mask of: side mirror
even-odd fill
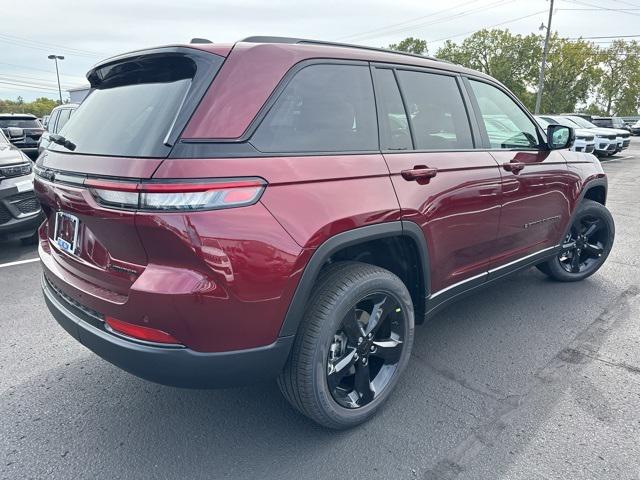
[[[575,140],[575,133],[573,128],[560,125],[554,124],[547,127],[547,143],[550,150],[563,149],[570,148],[573,144]]]

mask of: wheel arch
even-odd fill
[[[606,177],[598,177],[584,182],[582,189],[578,197],[574,203],[574,207],[567,225],[563,236],[561,240],[564,239],[569,232],[574,222],[576,214],[581,203],[585,200],[592,200],[605,205],[607,196],[608,184]]]
[[[426,241],[421,228],[412,221],[394,221],[360,227],[337,234],[324,241],[315,251],[308,262],[297,286],[284,319],[280,332],[280,336],[295,335],[314,286],[324,266],[328,264],[334,256],[341,254],[359,246],[370,245],[376,242],[397,240],[410,243],[413,247],[417,256],[417,273],[419,279],[417,283],[417,297],[419,303],[415,305],[417,323],[422,318],[418,315],[424,316],[425,304],[430,289],[429,258]],[[411,293],[411,285],[406,285]],[[416,304],[416,297],[412,295]],[[366,262],[379,265],[373,262]]]

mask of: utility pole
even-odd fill
[[[550,6],[548,19],[548,23],[546,27],[546,33],[544,45],[538,85],[538,90],[536,98],[535,110],[534,113],[539,115],[540,111],[541,103],[544,86],[544,79],[546,64],[547,57],[549,48],[549,44],[551,32],[551,27],[553,11],[554,0],[550,0]],[[541,25],[541,30],[545,26]]]
[[[65,56],[53,55],[53,54],[48,56],[48,59],[51,59],[55,61],[57,79],[59,94],[60,104],[61,106],[63,102],[62,98],[60,82],[58,64],[58,60],[63,60]]]

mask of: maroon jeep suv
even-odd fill
[[[324,426],[341,429],[361,423],[375,413],[392,392],[408,362],[416,323],[422,323],[448,303],[514,272],[534,265],[556,281],[577,281],[590,276],[603,264],[613,244],[614,223],[605,205],[608,184],[599,162],[590,154],[569,151],[574,132],[568,127],[552,124],[545,132],[511,92],[489,76],[435,59],[368,48],[289,38],[251,37],[232,45],[198,43],[137,51],[105,60],[86,74],[93,90],[37,162],[35,188],[48,218],[39,231],[45,300],[57,322],[82,344],[120,368],[151,381],[183,387],[222,387],[277,377],[281,391],[296,409]]]

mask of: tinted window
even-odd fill
[[[489,139],[491,148],[515,149],[520,148],[537,148],[539,144],[537,130],[534,124],[519,106],[506,94],[494,86],[481,82],[471,80],[470,82],[479,106],[480,110]]]
[[[469,123],[465,107],[455,77],[421,72],[401,70],[397,72],[400,83],[410,115],[416,149],[433,149],[437,150],[458,149],[472,149],[473,145]]]
[[[209,85],[223,59],[216,55],[207,55],[205,60],[199,57],[198,53],[188,54],[167,52],[132,57],[99,66],[89,72],[88,77],[92,87],[91,92],[74,113],[59,133],[76,146],[74,153],[136,157],[164,157],[171,151],[171,146],[165,143],[176,122],[181,122],[188,114],[180,109],[192,109],[199,100],[204,85]],[[68,152],[67,148],[54,143],[49,149]]]
[[[251,143],[261,152],[308,152],[369,151],[378,149],[377,127],[374,96],[370,72],[368,66],[344,65],[311,65],[300,70],[284,89],[252,138]]]
[[[59,132],[65,124],[66,124],[70,117],[72,110],[67,108],[68,109],[61,109],[60,112],[57,123],[55,127],[55,133]]]
[[[84,101],[73,116],[59,132],[77,146],[74,152],[78,153],[125,156],[155,156],[170,128],[191,83],[191,79],[183,79],[171,82],[148,83],[120,86],[111,88],[94,90]],[[65,151],[65,147],[55,144],[51,149]]]
[[[0,128],[7,128],[11,127],[20,128],[41,128],[41,126],[36,119],[4,118],[0,118]]]
[[[412,149],[412,143],[407,116],[398,87],[393,71],[388,69],[375,69],[377,93],[378,93],[377,99],[380,112],[380,127],[382,148],[390,150],[399,150]]]

